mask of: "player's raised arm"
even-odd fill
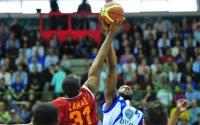
[[[112,45],[109,47],[111,47],[108,53],[108,61],[109,65],[108,78],[106,85],[105,96],[105,102],[106,100],[105,108],[107,109],[112,104],[116,97],[117,93],[116,85],[117,81],[116,64],[117,66],[116,56],[115,51]]]
[[[118,29],[121,25],[123,21],[117,21],[112,24],[111,25],[109,29],[109,31],[107,35],[105,40],[100,48],[98,53],[90,69],[88,74],[88,78],[86,82],[85,81],[84,85],[87,86],[95,95],[98,89],[99,83],[99,81],[100,73],[103,67],[103,64],[110,48],[111,42],[114,36]]]

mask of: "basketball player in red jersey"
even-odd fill
[[[88,74],[88,78],[82,87],[81,86],[79,78],[75,75],[73,74],[67,75],[62,85],[63,92],[65,96],[66,97],[60,97],[52,101],[53,104],[57,107],[59,114],[58,118],[59,120],[59,125],[96,125],[98,124],[98,120],[96,110],[95,95],[98,89],[100,73],[103,67],[103,64],[110,48],[111,44],[111,42],[117,30],[121,25],[123,21],[116,21],[109,27],[109,31],[104,42],[99,50],[99,51],[90,69]]]

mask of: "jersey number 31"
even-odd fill
[[[77,125],[78,122],[80,124],[78,125],[83,125],[83,121],[82,117],[86,117],[87,123],[89,125],[93,124],[92,123],[90,117],[90,109],[88,105],[87,107],[85,107],[82,113],[79,111],[74,111],[70,113],[70,119],[74,119],[74,121],[75,123],[71,125]]]

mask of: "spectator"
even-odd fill
[[[11,119],[11,118],[8,111],[5,109],[5,104],[2,100],[0,103],[0,124],[7,124]]]
[[[7,66],[6,67],[5,65],[1,67],[0,70],[0,78],[4,78],[5,80],[6,85],[10,85],[11,83],[11,73],[6,70],[8,69]]]
[[[32,47],[32,56],[37,56],[44,57],[45,51],[44,52],[44,47],[42,46],[40,42],[36,42],[35,44],[36,45]]]
[[[192,68],[193,72],[197,74],[199,74],[200,72],[200,54],[198,54],[195,62],[193,63]]]
[[[70,69],[72,64],[71,63],[68,59],[69,58],[65,53],[62,57],[62,59],[60,65],[60,66],[64,68],[64,70],[69,70]]]
[[[199,95],[197,91],[193,90],[192,85],[190,84],[187,85],[187,90],[185,94],[186,99],[191,102],[193,100],[198,100],[199,99]]]
[[[127,62],[127,58],[133,58],[134,59],[133,53],[132,55],[130,52],[130,47],[125,47],[125,52],[122,56],[121,54],[120,61],[121,66],[122,65]]]
[[[48,53],[45,58],[44,64],[45,68],[53,64],[53,65],[58,63],[58,56],[54,53],[52,48],[49,48],[48,51]]]
[[[198,120],[199,122],[198,116],[200,113],[200,108],[197,103],[197,100],[192,100],[191,104],[191,108],[189,109],[190,117],[190,121],[192,124],[193,125],[199,125]]]
[[[189,85],[191,85],[193,89],[197,89],[198,88],[197,84],[193,79],[191,75],[184,76],[187,77],[184,79],[186,79],[185,83],[181,83],[181,86],[183,90],[186,90],[187,85],[191,84]]]
[[[91,6],[87,3],[87,0],[83,0],[81,4],[79,5],[77,13],[78,12],[79,13],[83,12],[81,13],[85,12],[89,12],[90,14],[91,10]]]
[[[178,124],[181,125],[188,125],[190,119],[190,115],[188,110],[186,110],[180,114]],[[177,109],[176,105],[175,107],[171,109],[170,113],[170,117],[174,117],[173,116],[175,113]],[[178,103],[178,102],[177,101],[177,103]]]
[[[181,78],[181,74],[178,70],[178,66],[177,63],[174,63],[172,64],[173,66],[171,71],[169,71],[168,76],[169,82],[172,82],[174,80],[178,82],[180,82]]]
[[[24,66],[25,68],[26,66],[28,62],[28,61],[25,55],[23,50],[21,50],[23,49],[19,50],[19,55],[17,59],[15,60],[15,64],[16,66],[20,64]]]
[[[6,41],[6,49],[12,48],[19,49],[20,48],[20,44],[19,40],[18,40],[13,32],[11,32],[10,35],[9,39]]]
[[[0,100],[2,100],[6,101],[6,97],[8,96],[8,85],[6,83],[4,78],[0,78]]]
[[[190,46],[195,47],[197,43],[196,44],[196,40],[193,38],[192,34],[189,34],[187,38],[183,40],[184,46],[186,49],[190,44]]]
[[[182,25],[180,33],[183,39],[184,39],[188,38],[189,34],[191,34],[192,31],[191,28],[189,28],[188,22],[186,18],[183,18],[182,21]]]
[[[13,83],[11,85],[11,90],[12,96],[14,100],[21,100],[23,97],[25,93],[25,87],[23,83],[19,74],[16,74],[15,81],[13,81]]]
[[[152,78],[152,82],[154,86],[155,90],[157,90],[161,88],[162,87],[161,83],[162,85],[161,80],[161,76],[166,76],[166,74],[167,73],[163,72],[162,68],[164,67],[160,64],[158,64],[157,67],[157,71],[152,73],[151,80]]]
[[[56,98],[58,95],[59,97],[62,92],[62,84],[65,78],[66,74],[63,70],[63,68],[58,66],[58,70],[55,74],[54,72],[53,78],[51,83],[52,87],[53,85],[55,89],[54,90]]]
[[[162,57],[163,55],[163,49],[165,49],[169,47],[170,47],[170,42],[168,38],[167,37],[166,33],[163,33],[161,38],[158,40],[157,45],[159,52],[159,56]]]
[[[160,37],[163,32],[166,32],[166,28],[167,29],[164,23],[163,22],[162,18],[160,17],[158,17],[156,22],[154,24],[154,29],[156,33],[157,38],[161,38]]]
[[[181,99],[184,99],[185,97],[183,90],[182,92],[180,87],[177,83],[174,88],[173,99],[173,101],[177,102]]]
[[[41,64],[37,62],[37,58],[36,57],[32,57],[32,61],[29,65],[28,68],[29,66],[29,72],[34,72],[34,70],[36,67],[39,72],[43,71],[42,70],[42,64]]]
[[[186,49],[187,55],[188,58],[192,58],[190,57],[194,58],[195,56],[195,48],[196,44],[195,46],[192,40],[188,40],[187,43],[188,41]]]
[[[10,120],[9,124],[18,124],[23,123],[21,118],[20,117],[17,113],[15,109],[11,109],[10,111],[11,121]]]
[[[93,60],[94,60],[98,52],[98,49],[97,48],[93,48],[91,53],[89,53],[88,58],[88,59]]]
[[[144,33],[144,40],[147,40],[151,38],[154,39],[156,38],[156,34],[154,29],[153,29],[151,24],[148,24],[146,28],[146,30],[145,28],[143,35]]]
[[[200,44],[200,26],[197,26],[195,30],[193,36],[194,34],[194,38],[197,42],[198,47]]]
[[[156,56],[153,60],[153,62],[150,66],[151,72],[153,74],[157,72],[157,67],[159,64],[159,60]]]
[[[134,55],[138,55],[140,50],[141,48],[142,50],[142,46],[141,41],[140,39],[136,39],[135,41],[135,45],[133,46],[133,50],[132,50],[134,54]]]
[[[173,61],[174,58],[173,57],[170,52],[169,48],[165,48],[167,49],[164,49],[163,54],[164,54],[160,59],[161,63],[165,63],[169,61],[169,62]]]
[[[131,80],[131,78],[132,74],[136,73],[137,67],[136,63],[135,63],[131,57],[128,57],[127,60],[127,62],[122,65],[122,69],[124,82],[127,82]]]
[[[157,94],[157,98],[166,106],[170,106],[172,102],[173,96],[172,97],[172,92],[170,90],[169,85],[165,83],[164,85],[163,83],[163,89],[158,90]]]
[[[17,75],[19,76],[22,83],[23,83],[24,87],[27,86],[28,82],[28,75],[27,74],[23,69],[22,65],[19,64],[17,67],[17,71],[13,74],[12,79],[13,84],[14,83],[16,79]]]

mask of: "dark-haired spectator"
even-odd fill
[[[11,90],[12,96],[14,100],[18,100],[18,101],[22,99],[24,95],[25,91],[25,86],[19,74],[16,74],[16,75],[15,79],[11,85]]]
[[[20,48],[20,44],[19,40],[18,40],[13,32],[11,32],[9,38],[6,42],[6,49],[15,48],[15,49],[19,49]]]
[[[171,106],[173,97],[172,93],[170,89],[169,84],[165,83],[163,84],[163,88],[158,90],[156,97],[166,106]]]
[[[181,37],[184,39],[188,38],[189,34],[193,33],[192,32],[192,28],[189,27],[188,23],[187,18],[183,18],[182,21],[180,33]]]
[[[153,26],[156,33],[156,37],[159,38],[160,38],[162,33],[167,31],[165,30],[167,29],[164,23],[163,24],[163,19],[160,17],[159,16]]]
[[[161,39],[160,37],[157,43],[157,45],[160,58],[161,57],[164,55],[163,50],[164,49],[168,48],[169,46],[170,48],[170,41],[167,37],[166,33],[163,33]]]
[[[198,106],[198,104],[197,100],[192,100],[191,104],[191,108],[189,109],[190,117],[190,121],[192,124],[193,125],[199,125],[198,120],[199,122],[199,117],[198,119],[200,112],[200,106]]]
[[[79,5],[78,9],[78,13],[89,12],[90,14],[91,10],[91,6],[87,3],[87,0],[83,0],[81,4]]]
[[[125,47],[125,51],[124,54],[121,55],[120,60],[120,64],[122,65],[127,62],[127,58],[133,58],[134,59],[135,58],[131,52],[130,47]]]
[[[59,121],[58,120],[58,112],[56,108],[50,103],[45,102],[43,103],[38,103],[38,104],[34,106],[33,111],[33,117],[32,124],[35,125],[58,125]]]
[[[194,38],[197,42],[198,47],[200,44],[200,25],[198,25],[195,29],[194,33],[193,36],[194,34]]]
[[[44,62],[44,66],[45,68],[53,64],[53,65],[57,64],[59,60],[58,59],[58,55],[55,54],[53,48],[49,48],[48,51],[48,52],[45,58]]]
[[[22,46],[22,48],[24,52],[24,53],[28,60],[32,55],[32,50],[28,44],[27,42],[24,42]]]
[[[173,99],[173,101],[177,102],[179,100],[185,98],[184,92],[183,92],[178,84],[176,84],[174,88]]]
[[[90,60],[94,60],[98,52],[98,48],[93,48],[91,52],[89,53],[88,58]]]
[[[200,72],[200,54],[198,54],[196,58],[196,60],[197,61],[193,62],[192,69],[194,73],[199,74]]]
[[[172,69],[170,72],[169,70],[168,77],[169,82],[175,81],[180,82],[181,80],[181,73],[179,72],[177,63],[173,63],[172,66],[173,64]]]
[[[171,46],[171,50],[169,51],[171,51],[171,55],[175,58],[179,53],[179,52],[182,48],[181,43],[181,41],[177,40],[176,39],[175,44],[172,48]]]
[[[186,90],[187,85],[191,84],[189,85],[191,85],[193,89],[197,89],[198,87],[197,83],[196,82],[192,77],[191,75],[186,75],[185,78],[185,83],[181,83],[181,86],[183,90]]]
[[[11,83],[11,74],[8,70],[7,72],[8,69],[6,65],[3,65],[0,69],[0,78],[4,78],[6,85],[10,85]]]
[[[40,42],[36,42],[35,44],[36,45],[32,47],[32,56],[35,56],[44,57],[45,52],[44,48],[41,44]]]
[[[144,40],[148,40],[152,38],[153,39],[157,38],[156,37],[156,33],[151,24],[147,24],[147,26],[143,33],[144,37]]]
[[[56,68],[58,68],[56,73],[54,73],[51,83],[52,86],[54,86],[54,90],[55,94],[56,98],[58,95],[59,97],[62,92],[62,84],[65,78],[66,74],[63,69],[63,67],[56,66],[58,67]]]
[[[198,100],[200,98],[199,94],[200,96],[199,92],[198,92],[193,89],[191,84],[188,84],[187,87],[187,91],[185,92],[185,96],[187,100],[191,102],[193,100]]]
[[[19,64],[17,67],[17,71],[15,72],[14,73],[12,77],[12,82],[15,82],[17,75],[21,78],[20,79],[24,86],[26,86],[28,83],[28,77],[27,72],[24,71],[22,65]]]
[[[137,69],[137,66],[132,57],[127,57],[126,64],[125,62],[122,66],[122,70],[124,82],[132,81],[131,80],[131,78],[132,74],[136,73]]]
[[[37,67],[37,71],[41,72],[43,68],[42,69],[42,64],[41,64],[37,62],[37,58],[36,57],[32,57],[32,62],[28,65],[29,69],[29,72],[34,72],[34,68],[35,70]]]
[[[65,70],[69,70],[72,64],[71,63],[69,60],[69,58],[65,53],[62,57],[62,59],[60,63],[60,66],[64,68]]]

